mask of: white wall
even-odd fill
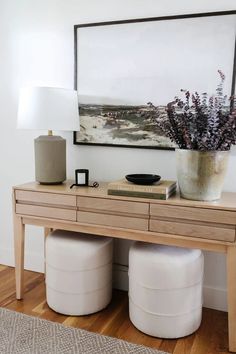
[[[34,179],[33,138],[37,136],[39,132],[16,131],[16,116],[19,87],[25,84],[69,87],[73,87],[73,25],[80,23],[165,15],[197,12],[227,10],[234,9],[236,0],[197,0],[193,1],[185,0],[176,1],[166,0],[27,0],[0,0],[0,129],[1,133],[0,144],[0,159],[1,163],[0,182],[0,208],[1,212],[0,233],[0,263],[14,265],[11,202],[11,189],[12,185],[23,183]],[[73,178],[75,168],[90,168],[91,178],[100,181],[107,181],[123,177],[126,173],[141,172],[159,172],[164,178],[176,178],[175,171],[175,159],[174,152],[136,149],[76,146],[72,145],[72,134],[67,134],[68,158],[68,177]],[[215,308],[226,309],[226,285],[225,256],[206,253],[205,261],[206,265],[205,280],[205,305]],[[43,241],[42,230],[27,226],[26,239],[26,265],[27,269],[43,270]],[[228,172],[225,182],[225,190],[236,191],[235,177],[236,173],[236,158],[234,150],[231,154]],[[123,240],[117,244],[116,262],[126,265],[128,246]],[[116,272],[118,285],[125,280],[126,267],[121,267],[121,272]]]

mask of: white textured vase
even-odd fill
[[[200,151],[194,150],[176,149],[177,177],[181,196],[187,199],[207,201],[211,201],[220,199],[228,162],[229,151]]]

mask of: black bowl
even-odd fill
[[[152,174],[129,174],[131,175],[126,175],[125,178],[130,182],[135,183],[133,184],[146,185],[150,185],[154,183],[154,182],[158,182],[161,178],[161,176]]]

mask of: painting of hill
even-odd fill
[[[88,104],[79,104],[80,120],[80,132],[76,132],[76,143],[82,144],[107,145],[114,145],[132,147],[161,148],[175,148],[174,144],[169,139],[164,136],[162,131],[157,126],[154,120],[150,115],[150,109],[148,105],[131,106],[125,105],[110,105]],[[164,117],[166,114],[164,105],[159,107]]]

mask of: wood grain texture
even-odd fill
[[[47,204],[51,204],[63,206],[71,206],[75,207],[76,205],[76,197],[71,195],[66,195],[60,194],[60,195],[52,193],[49,194],[44,192],[34,192],[22,190],[16,190],[15,195],[16,201],[19,202],[23,201],[26,202],[31,202],[41,204],[39,203]]]
[[[46,260],[45,262],[46,256],[46,240],[47,236],[54,230],[51,228],[44,228],[44,275],[46,275]]]
[[[235,242],[235,228],[229,228],[217,227],[212,224],[204,225],[191,223],[177,222],[171,219],[167,220],[163,220],[151,219],[150,222],[150,230],[154,232],[158,232],[170,234],[186,236],[202,238],[225,241],[230,242]]]
[[[236,352],[236,306],[235,302],[236,266],[235,238],[236,206],[236,193],[224,193],[220,201],[214,202],[203,202],[186,200],[176,196],[171,197],[167,201],[126,197],[112,197],[107,194],[107,184],[103,183],[99,188],[81,188],[69,189],[71,181],[58,186],[42,185],[31,183],[13,188],[13,204],[15,239],[16,279],[17,298],[22,298],[24,290],[23,286],[24,240],[24,224],[37,225],[46,228],[60,229],[112,237],[153,243],[221,252],[227,253],[228,291],[229,313],[229,347]],[[165,341],[161,349],[172,351],[176,346],[174,342]],[[56,314],[46,311],[42,315],[50,318]],[[117,322],[121,327],[123,323],[118,314]],[[78,205],[63,205],[73,203],[76,198]],[[17,195],[26,200],[14,200]],[[190,344],[182,343],[180,348],[184,348]],[[58,322],[64,317],[57,317]],[[36,197],[38,193],[39,201]]]
[[[111,213],[116,212],[132,214],[139,214],[148,216],[149,212],[149,204],[147,203],[143,203],[132,201],[133,202],[116,200],[102,198],[84,197],[77,197],[77,205],[80,211],[81,210],[93,210],[108,211]]]
[[[150,203],[150,215],[152,216],[173,218],[186,220],[203,221],[222,224],[227,224],[236,225],[236,213],[231,211],[216,210],[214,209],[207,211],[203,208],[183,207],[179,206],[161,205]]]
[[[112,200],[119,200],[136,201],[144,203],[145,202],[155,203],[163,205],[190,206],[188,207],[222,210],[236,211],[236,193],[227,192],[223,192],[220,200],[210,202],[189,200],[181,198],[179,194],[173,195],[167,200],[157,200],[142,198],[137,198],[121,196],[112,196]],[[71,180],[67,180],[67,181],[59,185],[41,185],[36,182],[32,182],[13,187],[14,190],[21,190],[39,192],[53,193],[55,194],[59,193],[70,195],[90,197],[99,198],[104,198],[111,199],[111,196],[107,194],[107,189],[108,183],[104,182],[100,183],[98,188],[81,187],[77,187],[70,189],[70,186],[75,182]]]
[[[197,238],[186,236],[179,236],[163,233],[158,233],[136,230],[127,229],[118,227],[113,227],[94,224],[96,225],[74,222],[69,222],[61,220],[55,220],[44,218],[35,217],[23,216],[23,223],[38,226],[49,228],[66,230],[71,231],[80,232],[99,235],[131,240],[142,241],[153,243],[158,243],[166,245],[170,245],[182,247],[193,248],[199,248],[205,250],[226,253],[227,249],[228,243],[223,241],[219,241]]]
[[[24,254],[25,232],[25,226],[22,222],[22,218],[17,216],[18,215],[14,214],[14,239],[15,261],[15,265],[16,287],[16,298],[20,300],[23,296],[24,286]]]
[[[27,215],[28,215],[51,218],[55,219],[59,219],[72,221],[76,221],[76,211],[74,210],[65,209],[61,208],[48,207],[36,205],[18,204],[16,204],[16,214]]]
[[[95,213],[90,212],[78,211],[77,214],[77,222],[91,224],[108,226],[113,227],[117,227],[129,229],[135,229],[139,230],[148,231],[148,220],[140,217],[141,218],[127,216],[113,215],[109,214]]]
[[[52,311],[48,306],[46,302],[44,278],[42,274],[33,272],[25,271],[25,275],[26,291],[24,300],[15,300],[14,268],[0,266],[0,306],[29,315],[46,319],[66,325],[108,335],[134,343],[141,344],[157,349],[167,351],[172,354],[228,354],[227,341],[228,332],[227,329],[227,313],[208,309],[203,309],[203,318],[201,326],[197,332],[189,336],[175,340],[165,340],[148,336],[136,329],[129,320],[128,309],[128,300],[127,293],[122,291],[114,290],[112,301],[108,307],[102,311],[91,315],[75,317],[73,316],[65,316]]]

